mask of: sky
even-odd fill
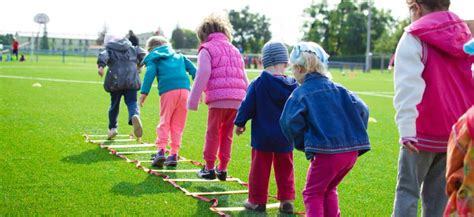
[[[273,39],[283,41],[289,44],[294,44],[302,37],[303,11],[313,1],[317,3],[322,0],[291,0],[287,1],[277,0],[152,0],[125,1],[121,0],[83,0],[79,1],[61,0],[22,0],[20,5],[17,1],[3,1],[0,13],[0,34],[20,32],[24,34],[31,34],[39,29],[33,18],[38,13],[46,13],[50,18],[48,25],[48,34],[53,35],[64,35],[82,38],[96,38],[99,31],[103,28],[104,24],[108,26],[110,32],[120,35],[125,35],[130,28],[136,33],[151,32],[160,27],[164,30],[165,36],[170,37],[173,29],[178,25],[183,28],[194,30],[203,18],[211,13],[219,13],[232,9],[239,10],[248,5],[251,11],[266,15],[270,20]],[[391,10],[395,18],[408,18],[408,11],[405,0],[374,0],[375,7]],[[451,10],[458,14],[462,19],[474,19],[474,0],[451,0]],[[328,0],[329,5],[333,5],[340,0]]]

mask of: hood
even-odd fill
[[[266,92],[266,95],[270,97],[270,100],[276,103],[283,105],[285,104],[288,98],[296,87],[298,87],[298,83],[294,78],[286,76],[275,76],[265,71],[263,71],[259,78],[261,80],[255,88],[257,92]]]
[[[129,40],[124,38],[119,40],[110,42],[106,44],[106,48],[118,51],[127,51],[132,45],[130,41]]]
[[[172,47],[168,45],[164,45],[154,49],[146,56],[144,61],[145,63],[150,61],[157,60],[161,58],[168,58],[176,54],[176,53],[172,48]]]
[[[472,37],[471,33],[466,23],[455,14],[448,11],[441,11],[439,12],[434,12],[424,16],[419,19],[406,28],[406,31],[412,34],[431,46],[435,47],[452,56],[462,58],[469,56],[463,52],[463,45],[471,39]]]

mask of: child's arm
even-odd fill
[[[247,121],[254,118],[255,117],[256,107],[256,101],[254,83],[255,82],[251,83],[247,90],[248,90],[245,98],[241,104],[241,105],[239,109],[235,120],[234,123],[237,127],[235,131],[236,131],[237,136],[238,135],[242,134],[245,130],[245,126]]]
[[[363,121],[365,129],[367,130],[368,126],[369,112],[368,107],[362,99],[361,99],[355,94],[351,92],[350,93],[351,97],[356,108],[359,112]]]
[[[148,94],[149,94],[152,84],[157,74],[158,70],[159,69],[155,66],[157,65],[151,61],[145,63],[146,65],[146,70],[141,89],[140,105],[143,106],[144,103]]]
[[[196,111],[198,106],[198,103],[200,99],[202,93],[206,87],[210,77],[211,73],[211,58],[209,52],[204,49],[203,49],[199,52],[198,57],[198,68],[196,73],[196,77],[194,81],[193,87],[189,96],[188,101],[188,109]]]
[[[304,134],[306,126],[305,118],[304,117],[306,112],[306,108],[303,102],[297,99],[292,95],[287,101],[285,105],[284,109],[280,118],[280,125],[283,133],[288,140],[290,144],[294,146],[297,150],[304,151]]]
[[[422,74],[424,67],[422,60],[422,45],[419,39],[408,33],[405,33],[401,38],[396,50],[395,62],[394,79],[395,94],[393,103],[396,111],[395,119],[398,127],[399,133],[401,139],[412,138],[416,138],[416,119],[418,116],[418,112],[416,107],[421,101],[426,86]],[[412,146],[412,144],[408,144],[407,147]]]
[[[185,63],[185,68],[187,72],[191,75],[193,80],[195,79],[196,73],[196,68],[194,64],[186,57],[183,55]]]
[[[98,74],[102,77],[104,74],[104,69],[107,64],[108,64],[109,56],[107,50],[103,50],[103,51],[99,53],[97,61],[98,69]]]
[[[144,63],[143,61],[145,57],[147,54],[147,52],[143,49],[142,48],[137,46],[135,49],[136,49],[137,57],[137,67],[139,74],[141,71],[142,66],[143,68]]]

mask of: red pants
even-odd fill
[[[231,149],[233,138],[234,120],[236,116],[237,110],[235,109],[228,109],[210,108],[208,115],[208,124],[206,134],[206,139],[203,156],[206,163],[206,168],[209,170],[214,168],[216,160],[218,156],[220,162],[218,168],[221,172],[227,170],[227,166],[231,158]]]
[[[268,187],[272,164],[273,163],[276,182],[278,190],[277,199],[281,201],[288,200],[295,200],[295,194],[294,173],[293,164],[293,152],[286,153],[264,152],[252,149],[252,159],[249,177],[249,202],[256,204],[266,204],[268,197]]]

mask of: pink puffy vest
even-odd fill
[[[208,36],[207,42],[203,43],[199,49],[205,49],[209,52],[211,59],[211,74],[205,91],[206,95],[206,104],[217,101],[224,100],[235,100],[242,101],[246,94],[247,84],[246,86],[244,66],[242,58],[238,50],[231,44],[223,33],[213,33]]]

